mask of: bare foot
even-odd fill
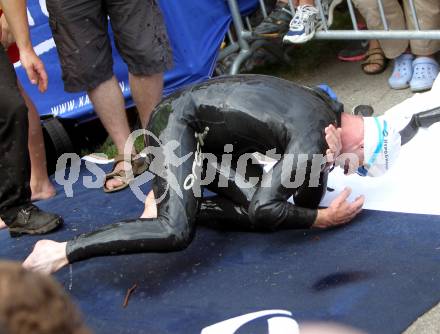
[[[47,181],[36,183],[32,182],[32,179],[30,185],[32,194],[31,199],[31,201],[45,200],[54,197],[56,194],[56,190],[48,178]]]
[[[145,202],[145,208],[143,213],[140,218],[157,218],[157,206],[155,200],[153,191],[151,190],[148,195]]]
[[[110,190],[117,188],[124,184],[124,182],[115,178],[109,178],[105,184],[105,188],[106,188]],[[131,166],[129,163],[123,161],[119,161],[121,162],[117,163],[113,171],[128,170],[132,167]]]
[[[7,228],[7,226],[1,218],[0,219],[0,230],[3,229]]]
[[[23,267],[29,270],[34,271],[40,272],[45,274],[49,274],[53,273],[57,271],[63,267],[68,264],[66,252],[66,242],[61,243],[49,240],[41,240],[36,243],[32,252],[26,259],[23,263]]]

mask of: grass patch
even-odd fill
[[[110,137],[108,137],[104,143],[97,149],[95,153],[102,153],[106,155],[107,155],[108,159],[113,159],[118,153],[116,147]],[[142,135],[136,139],[135,143],[135,147],[137,152],[141,152],[145,147]],[[88,155],[86,154],[94,153],[89,151],[84,150],[82,151],[81,152],[81,156]]]

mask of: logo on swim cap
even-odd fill
[[[401,145],[400,133],[390,126],[384,117],[364,117],[364,165],[358,168],[358,174],[362,176],[373,176],[373,177],[382,175],[392,167],[399,154]]]

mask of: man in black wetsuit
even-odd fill
[[[148,205],[142,218],[113,224],[63,243],[46,240],[38,242],[33,252],[25,261],[25,267],[46,272],[53,272],[70,263],[97,256],[143,252],[165,252],[182,250],[190,244],[194,234],[197,215],[208,217],[218,211],[229,220],[256,230],[326,228],[347,223],[360,212],[364,199],[361,195],[352,202],[346,201],[351,191],[346,188],[328,208],[317,209],[325,192],[328,173],[335,159],[324,155],[339,157],[336,161],[348,172],[359,170],[364,175],[381,174],[390,167],[400,146],[400,137],[383,119],[362,117],[343,113],[343,105],[333,100],[322,90],[302,87],[278,78],[256,75],[240,75],[214,79],[176,93],[165,99],[156,109],[149,123],[147,139],[149,146],[156,149],[155,157],[151,156],[150,170],[158,175],[153,183],[154,198],[162,200],[156,205]],[[275,156],[279,159],[269,173],[264,173],[259,165],[247,163],[252,152]],[[199,195],[201,180],[212,171],[215,177],[206,187],[219,195],[204,201]],[[217,158],[200,165],[200,151]],[[178,162],[169,158],[166,148],[169,143]],[[287,202],[292,195],[295,204]]]

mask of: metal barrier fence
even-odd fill
[[[411,13],[415,26],[415,30],[390,30],[384,10],[383,2],[387,0],[377,0],[379,11],[384,30],[359,30],[352,0],[346,0],[350,16],[352,22],[353,30],[329,30],[331,23],[329,20],[333,13],[325,13],[324,10],[323,2],[327,2],[327,6],[332,12],[336,5],[341,3],[343,0],[315,0],[315,5],[319,10],[322,24],[322,28],[316,32],[314,38],[325,40],[338,40],[342,39],[350,40],[389,39],[402,39],[413,40],[417,39],[430,40],[440,40],[440,30],[421,30],[414,2],[414,0],[408,0]],[[234,53],[238,52],[229,70],[229,74],[237,74],[242,64],[259,48],[265,44],[264,40],[255,39],[252,33],[253,28],[248,18],[242,18],[238,7],[237,0],[226,0],[231,12],[235,33],[228,32],[229,45],[219,53],[219,61]],[[264,0],[259,0],[263,17],[268,16]],[[288,0],[293,15],[295,9],[292,0]]]

